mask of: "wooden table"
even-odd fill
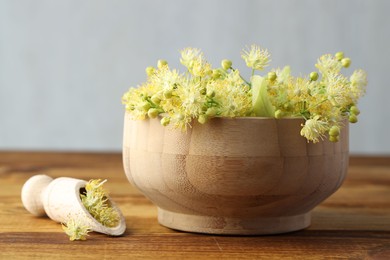
[[[351,157],[349,174],[341,189],[314,210],[312,216],[312,224],[308,229],[283,235],[246,237],[232,236],[222,236],[195,234],[174,231],[159,225],[156,216],[156,207],[128,183],[123,171],[120,153],[62,153],[28,152],[0,152],[0,259],[20,259],[33,258],[54,259],[58,258],[67,259],[143,259],[170,258],[187,259],[200,258],[215,259],[219,258],[232,259],[390,259],[390,158]],[[63,231],[60,225],[47,218],[38,218],[31,215],[23,208],[20,197],[21,187],[28,178],[36,174],[46,174],[54,177],[67,176],[88,180],[92,178],[108,179],[106,186],[110,191],[112,200],[116,202],[126,216],[127,230],[123,237],[110,237],[92,232],[86,241],[70,241]]]

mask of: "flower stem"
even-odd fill
[[[251,87],[251,83],[249,82],[244,78],[243,78],[241,74],[239,74],[240,78],[250,87]],[[236,71],[232,66],[231,68],[234,73]]]

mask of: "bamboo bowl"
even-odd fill
[[[192,232],[216,234],[247,235],[274,234],[295,231],[309,227],[311,220],[310,211],[337,190],[345,178],[348,166],[348,123],[343,127],[339,142],[333,143],[326,140],[317,144],[309,143],[299,134],[303,120],[297,119],[242,118],[231,119],[215,118],[203,125],[196,122],[185,132],[161,126],[158,119],[132,120],[126,113],[124,127],[123,156],[124,169],[128,180],[158,207],[158,220],[160,224],[173,229]]]

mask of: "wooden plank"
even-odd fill
[[[275,236],[219,236],[194,234],[175,231],[164,227],[157,223],[155,206],[127,182],[123,171],[121,155],[113,153],[62,153],[40,152],[0,152],[0,259],[63,258],[72,259],[82,257],[88,259],[120,259],[193,258],[266,259],[390,259],[390,158],[360,157],[352,158],[347,178],[340,190],[315,209],[312,215],[312,225],[306,230]],[[67,176],[84,179],[97,178],[108,178],[107,186],[113,199],[121,209],[126,217],[127,231],[122,237],[110,237],[92,232],[86,241],[71,242],[63,232],[60,225],[46,218],[38,218],[31,215],[23,208],[20,198],[21,187],[27,179],[36,174],[47,174],[53,177]]]

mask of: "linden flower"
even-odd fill
[[[239,87],[245,87],[247,86],[241,76],[239,70],[235,70],[228,74],[226,78],[228,80],[229,84],[232,88],[238,88],[243,89]],[[229,87],[228,85],[227,87]]]
[[[366,72],[360,69],[355,71],[354,71],[350,78],[351,86],[350,90],[354,103],[356,103],[357,99],[364,95],[366,91],[367,81],[367,76]]]
[[[350,79],[352,85],[356,85],[363,86],[365,87],[367,84],[367,76],[366,72],[360,69],[359,70],[355,70],[351,76]]]
[[[167,91],[172,90],[175,86],[175,85],[180,83],[182,80],[182,76],[175,70],[170,70],[168,66],[163,66],[161,69],[157,70],[155,74],[150,78],[150,88],[154,88],[156,89],[149,94],[151,95],[159,91]]]
[[[247,50],[243,50],[242,53],[241,57],[245,60],[247,66],[255,70],[262,70],[267,66],[268,66],[270,55],[266,49],[261,49],[259,46],[253,45],[249,48],[251,49],[247,48]]]
[[[328,98],[332,103],[335,106],[340,105],[338,106],[343,106],[347,105],[351,103],[350,98],[349,99],[350,95],[348,88],[348,81],[344,76],[331,73],[332,74],[328,75],[327,81],[327,85],[326,89],[328,96]]]
[[[291,70],[289,66],[285,66],[282,70],[280,68],[272,70],[271,71],[275,72],[277,76],[276,81],[281,84],[282,84],[291,78]]]
[[[190,84],[186,86],[182,87],[178,89],[177,93],[180,98],[182,102],[182,105],[187,114],[191,116],[195,116],[201,112],[202,107],[206,100],[206,99],[205,95],[201,93],[202,89],[199,83],[197,84]]]
[[[323,137],[328,129],[329,129],[329,126],[327,122],[319,120],[319,116],[318,115],[313,118],[306,121],[301,130],[300,134],[305,137],[309,141],[313,141],[313,143],[315,143],[319,142],[319,138],[323,139]]]
[[[234,91],[231,95],[227,96],[222,102],[226,104],[230,104],[227,106],[222,106],[220,110],[221,116],[225,117],[229,117],[246,116],[251,112],[251,106],[250,108],[251,103],[248,102],[244,95],[238,92]],[[245,109],[245,108],[249,108],[250,109]]]
[[[137,88],[133,88],[129,89],[129,91],[122,96],[122,103],[125,104],[127,112],[128,111],[132,113],[130,113],[133,119],[141,120],[145,119],[147,111],[147,107],[144,107],[145,103],[144,97],[146,95],[144,87],[140,86],[142,87]]]
[[[252,102],[250,94],[250,90],[249,86],[245,84],[241,78],[237,77],[239,71],[236,71],[223,80],[215,81],[211,82],[207,85],[208,91],[215,93],[215,95],[211,101],[216,105],[218,111],[218,115],[224,117],[248,116],[252,111]]]
[[[204,77],[212,73],[211,66],[210,64],[206,62],[203,58],[202,58],[195,61],[193,66],[191,71],[189,72],[191,73],[195,76],[200,77]]]
[[[315,67],[323,74],[326,75],[329,73],[339,73],[340,69],[341,71],[342,66],[341,62],[337,60],[337,59],[335,56],[328,54],[324,55],[322,55],[318,60],[316,65],[315,63]]]
[[[180,62],[184,65],[184,66],[188,68],[192,68],[194,61],[201,55],[201,51],[199,49],[193,48],[186,48],[181,51],[180,50],[181,56]]]
[[[223,60],[220,68],[214,68],[206,60],[202,52],[195,48],[186,48],[180,51],[181,55],[180,62],[189,70],[182,74],[175,70],[170,70],[166,61],[159,61],[157,68],[150,67],[146,69],[148,80],[137,89],[131,89],[123,95],[122,102],[133,119],[159,118],[161,125],[165,126],[169,125],[185,131],[196,120],[203,125],[212,117],[232,117],[259,116],[279,118],[292,117],[299,117],[305,120],[300,133],[310,141],[319,142],[332,126],[339,125],[347,116],[351,123],[358,122],[357,116],[360,112],[357,107],[357,100],[365,94],[367,82],[366,73],[362,70],[357,70],[348,78],[341,74],[341,69],[349,67],[351,60],[341,52],[334,55],[327,54],[320,57],[315,65],[318,71],[312,71],[309,75],[298,77],[292,75],[290,67],[286,66],[281,69],[272,69],[265,75],[255,75],[255,70],[262,71],[270,61],[270,55],[266,49],[262,49],[255,44],[242,50],[241,55],[248,67],[252,68],[252,77],[248,80],[244,79],[238,70],[232,68],[232,61],[227,59]],[[329,140],[337,141],[334,136]]]
[[[186,131],[187,128],[190,124],[192,120],[192,117],[187,114],[185,114],[185,111],[180,112],[176,111],[173,113],[169,113],[169,123],[173,125],[174,127],[183,130],[181,131]]]
[[[181,57],[180,62],[185,66],[192,75],[200,77],[203,77],[210,73],[211,73],[211,68],[210,64],[206,61],[203,54],[199,49],[191,48],[187,48],[181,51]]]
[[[112,207],[108,200],[107,193],[104,189],[103,185],[107,180],[102,181],[99,179],[95,180],[90,180],[85,186],[86,193],[80,195],[82,203],[92,216],[99,222],[103,225],[109,227],[114,227],[118,225],[119,221],[119,215],[117,211]]]
[[[73,241],[76,240],[86,240],[86,235],[87,237],[88,233],[92,231],[89,227],[85,225],[77,218],[70,218],[66,223],[62,223],[62,227],[65,232],[69,237],[69,240]]]
[[[288,86],[288,90],[293,94],[296,99],[298,99],[302,96],[306,96],[307,95],[309,90],[310,90],[310,81],[304,78],[297,78],[295,79],[290,80],[287,82]]]

